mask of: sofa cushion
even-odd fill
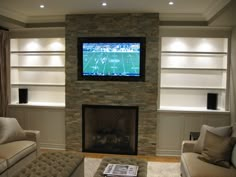
[[[195,153],[187,152],[189,153],[183,153],[181,156],[181,161],[184,171],[185,172],[187,176],[196,177],[235,177],[236,175],[236,170],[232,165],[230,168],[226,168],[209,163],[203,161],[198,158],[199,154]]]
[[[7,169],[7,163],[5,159],[0,158],[0,174]]]
[[[8,168],[9,167],[13,165],[20,160],[29,154],[34,151],[36,151],[36,143],[32,141],[14,141],[16,142],[5,143],[7,144],[2,144],[0,147],[0,157],[4,159],[6,159],[7,163]]]
[[[232,126],[218,127],[213,127],[206,125],[202,125],[200,132],[200,135],[194,147],[194,152],[201,153],[203,149],[205,139],[206,131],[209,131],[220,136],[231,136],[232,132]]]
[[[207,130],[204,143],[204,147],[202,153],[202,155],[198,157],[200,159],[213,164],[218,165],[229,168],[230,166],[230,161],[232,148],[233,146],[231,137],[225,137],[219,136],[215,134],[208,131]]]
[[[14,141],[21,140],[25,138],[25,134],[23,130],[20,126],[18,122],[15,118],[12,118],[0,117],[0,144]]]

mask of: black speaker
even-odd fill
[[[218,95],[215,93],[208,93],[207,96],[207,109],[209,109],[216,110],[217,108],[217,99]]]
[[[26,88],[19,88],[19,103],[27,103],[28,101],[28,89]]]

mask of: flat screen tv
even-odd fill
[[[78,80],[99,80],[122,81],[145,81],[145,37],[78,37]]]

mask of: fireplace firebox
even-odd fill
[[[82,119],[83,123],[82,130],[82,152],[107,153],[118,154],[137,155],[138,126],[138,106],[121,106],[99,105],[82,105]]]

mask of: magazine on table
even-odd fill
[[[105,176],[110,177],[136,177],[138,172],[138,166],[125,164],[108,164],[105,169],[103,173]]]

